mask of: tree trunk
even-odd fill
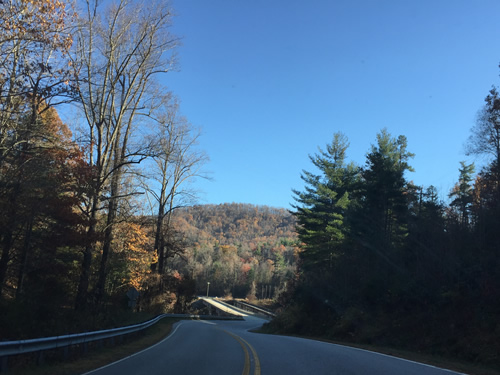
[[[5,282],[7,276],[7,272],[14,240],[14,234],[16,219],[16,204],[17,197],[15,193],[19,189],[13,189],[13,192],[11,192],[9,202],[9,208],[7,214],[6,225],[4,231],[2,243],[2,254],[0,260],[0,299],[1,297],[2,293]]]
[[[113,175],[111,182],[111,188],[110,192],[111,196],[109,202],[107,221],[104,236],[102,254],[95,293],[95,302],[97,306],[100,303],[104,297],[108,267],[108,262],[110,254],[112,250],[113,234],[113,230],[117,213],[118,206],[119,184],[121,177],[121,173],[118,168]]]
[[[12,247],[12,231],[9,227],[4,236],[2,246],[2,255],[0,259],[0,297],[3,290],[4,285],[7,273],[8,265],[10,258],[10,251]]]
[[[165,246],[165,241],[163,233],[162,235],[161,233],[159,245],[159,250],[160,254],[158,264],[158,274],[163,275],[165,268],[166,261]]]
[[[164,214],[164,206],[162,202],[160,202],[158,210],[156,226],[154,249],[158,257],[158,265],[154,264],[152,266],[152,271],[161,274],[163,270],[162,268],[163,262],[163,246],[162,248],[163,237],[162,233]]]
[[[90,221],[86,236],[87,242],[83,254],[80,277],[77,294],[75,302],[75,309],[81,311],[86,309],[88,301],[88,291],[90,279],[92,256],[94,252],[95,244],[96,222],[96,217],[98,205],[98,198],[96,194],[92,199],[92,203],[90,215]]]
[[[19,268],[16,295],[16,299],[19,299],[21,297],[23,290],[23,285],[26,271],[27,263],[28,256],[31,244],[31,238],[33,226],[34,216],[33,214],[28,220],[24,237],[24,242],[21,256],[21,260]]]

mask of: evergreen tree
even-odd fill
[[[327,145],[326,152],[320,149],[318,154],[309,157],[311,161],[321,174],[317,175],[310,172],[304,171],[301,177],[306,185],[304,193],[294,189],[295,200],[299,203],[293,207],[296,209],[295,215],[298,221],[298,232],[300,240],[304,243],[304,248],[301,254],[303,261],[303,266],[306,270],[311,267],[332,267],[335,259],[342,255],[343,250],[342,246],[346,230],[344,218],[351,200],[350,193],[358,170],[352,165],[346,165],[345,160],[348,143],[347,137],[341,133],[335,133],[331,144]]]
[[[418,286],[420,298],[426,298],[435,293],[434,285],[438,282],[443,282],[443,270],[447,269],[447,264],[448,259],[445,255],[444,249],[447,243],[445,235],[445,206],[438,198],[437,189],[432,185],[425,190],[421,187],[418,187],[414,199],[411,216],[409,222],[409,233],[405,251],[407,253],[405,265],[410,272],[414,285]]]
[[[460,174],[459,181],[452,190],[448,196],[453,199],[450,204],[451,208],[455,210],[459,221],[462,227],[467,227],[469,223],[471,207],[473,199],[473,188],[471,183],[473,180],[473,175],[475,171],[474,163],[467,165],[464,161],[460,161],[461,167],[459,170]]]
[[[377,136],[377,145],[372,145],[371,151],[367,156],[366,167],[362,170],[363,186],[362,204],[364,213],[364,234],[367,240],[375,246],[377,251],[382,252],[395,246],[401,245],[407,233],[408,195],[409,185],[405,178],[405,172],[414,170],[407,162],[415,155],[407,151],[407,141],[405,136],[400,136],[396,139],[392,138],[387,129],[383,129]]]
[[[295,214],[298,223],[297,230],[302,247],[300,254],[299,268],[301,272],[295,295],[305,325],[317,330],[315,321],[328,322],[332,324],[344,310],[352,296],[352,277],[356,278],[357,272],[353,272],[356,267],[352,267],[352,251],[347,245],[349,229],[347,223],[348,214],[353,203],[351,195],[359,177],[359,169],[352,164],[346,164],[346,151],[349,144],[346,136],[341,133],[335,133],[331,144],[326,145],[326,150],[319,149],[319,153],[309,157],[311,161],[318,170],[318,174],[304,171],[301,177],[305,183],[305,192],[294,191],[297,204]]]
[[[392,300],[403,291],[407,280],[407,271],[405,267],[408,255],[405,251],[408,233],[409,205],[414,189],[405,179],[405,171],[414,171],[407,161],[415,155],[407,151],[407,139],[403,136],[394,139],[385,128],[377,136],[377,145],[372,145],[371,152],[367,154],[366,165],[361,172],[361,182],[358,194],[359,205],[351,215],[352,229],[351,234],[353,243],[352,247],[356,248],[359,278],[360,302],[369,308]]]

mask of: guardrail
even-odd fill
[[[277,315],[270,311],[254,305],[248,304],[248,303],[237,300],[233,300],[229,303],[231,303],[235,306],[241,309],[259,314],[261,314],[271,318],[273,318]]]
[[[155,324],[160,320],[167,317],[174,318],[202,319],[237,320],[241,320],[241,317],[217,317],[209,315],[171,314],[162,314],[151,320],[138,324],[122,327],[112,329],[50,337],[24,340],[0,342],[0,372],[7,372],[8,360],[10,356],[35,352],[42,352],[48,350],[61,349],[65,349],[65,356],[67,356],[67,352],[71,346],[82,345],[86,346],[89,342],[96,342],[107,339],[111,339],[122,336],[141,331]]]

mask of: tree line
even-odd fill
[[[14,315],[19,311],[30,312],[40,320],[57,320],[56,310],[75,310],[84,313],[102,311],[106,306],[124,304],[120,299],[130,287],[149,291],[149,299],[143,304],[161,304],[162,296],[170,295],[172,278],[164,267],[166,247],[179,241],[180,236],[171,227],[171,216],[175,209],[188,203],[196,196],[185,182],[203,175],[201,169],[208,157],[197,148],[198,131],[182,116],[175,96],[162,84],[160,78],[176,66],[175,57],[179,39],[171,33],[172,11],[166,1],[127,1],[105,2],[89,0],[78,3],[78,8],[59,0],[5,0],[0,9],[0,204],[0,304]],[[1,328],[10,329],[7,319]],[[63,112],[69,124],[60,119]]]
[[[408,178],[414,154],[409,151],[406,136],[393,137],[385,128],[379,132],[362,166],[347,162],[348,140],[344,134],[336,133],[324,150],[310,156],[315,171],[301,174],[305,185],[304,191],[294,191],[295,200],[294,213],[298,221],[298,235],[302,244],[298,269],[293,284],[281,298],[283,313],[272,325],[277,331],[319,335],[340,339],[402,347],[450,355],[469,360],[498,363],[498,318],[500,311],[500,238],[497,233],[500,227],[500,100],[497,88],[492,88],[467,141],[467,154],[488,156],[488,163],[475,175],[475,164],[460,163],[457,183],[449,193],[447,203],[440,200],[435,186],[417,186]]]

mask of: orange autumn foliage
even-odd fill
[[[143,289],[144,282],[148,276],[152,273],[151,269],[151,265],[158,262],[158,258],[155,252],[151,251],[151,238],[147,235],[146,230],[136,223],[119,223],[115,238],[119,239],[117,244],[117,251],[122,252],[126,263],[127,273],[123,275],[122,283],[140,290]]]
[[[0,43],[14,40],[27,39],[50,44],[63,51],[68,51],[72,43],[72,39],[71,34],[65,32],[67,25],[74,15],[74,12],[68,10],[67,3],[57,0],[6,0],[0,8],[1,32]]]

